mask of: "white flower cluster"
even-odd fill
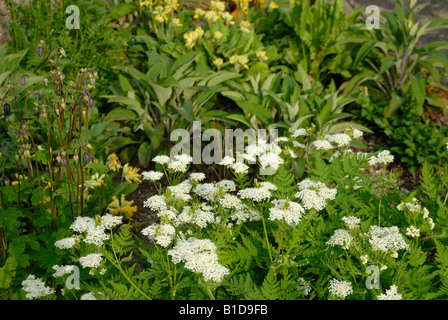
[[[56,292],[51,288],[46,286],[44,281],[42,281],[42,279],[31,274],[23,281],[22,282],[22,287],[25,292],[27,292],[26,297],[26,298],[31,299],[36,299],[44,297],[52,294]]]
[[[359,227],[360,227],[360,223],[361,221],[358,217],[352,216],[345,216],[341,218],[344,222],[348,229],[353,230]]]
[[[229,270],[220,264],[219,265],[218,256],[216,252],[216,246],[210,239],[199,239],[192,237],[186,240],[179,240],[174,248],[168,251],[168,255],[172,256],[172,261],[176,264],[181,262],[185,262],[185,268],[193,272],[201,274],[205,281],[221,282],[225,275],[229,274]]]
[[[334,233],[326,243],[326,244],[330,245],[334,247],[336,245],[342,246],[343,249],[349,249],[350,246],[354,239],[350,232],[348,230],[342,229],[338,229],[334,231]]]
[[[345,299],[348,296],[353,293],[353,289],[351,283],[347,281],[342,281],[335,279],[331,279],[330,281],[329,290],[330,294],[331,294],[339,298]]]
[[[158,211],[167,210],[168,208],[166,203],[166,199],[165,195],[154,195],[152,196],[143,202],[143,207],[149,208],[154,211]]]
[[[61,266],[55,265],[52,267],[55,271],[54,275],[52,276],[56,278],[64,276],[66,274],[72,273],[75,270],[76,266],[72,265],[63,265]]]
[[[390,227],[381,227],[372,225],[367,234],[370,243],[374,251],[381,251],[387,253],[391,253],[391,256],[396,257],[398,256],[398,250],[409,250],[409,246],[406,242],[403,236],[399,231],[398,227],[394,226]]]
[[[386,166],[394,161],[394,156],[391,154],[389,150],[384,150],[380,152],[375,156],[372,156],[369,160],[369,162],[368,162],[370,166],[374,166],[378,164],[380,164]]]
[[[192,163],[193,159],[190,155],[182,154],[181,155],[177,155],[173,157],[173,159],[165,155],[160,155],[153,158],[152,161],[161,165],[168,168],[169,171],[174,172],[180,172],[185,173],[187,170],[189,165]],[[147,172],[146,175],[146,179],[153,180],[149,178],[153,178],[162,177],[158,173],[154,172]]]
[[[295,288],[298,290],[303,290],[303,293],[301,293],[305,296],[308,296],[312,290],[312,289],[311,285],[303,278],[302,277],[298,278],[296,282],[298,283],[297,287]]]
[[[83,240],[86,243],[93,244],[97,246],[102,246],[104,242],[110,238],[110,234],[106,234],[106,230],[109,230],[122,223],[122,216],[114,216],[110,214],[106,214],[101,217],[101,222],[97,225],[94,218],[88,217],[79,217],[74,221],[70,227],[72,230],[78,233],[85,233],[85,236]],[[74,244],[70,246],[73,242],[70,237],[59,241],[54,244],[61,248],[65,246],[67,248],[71,248]]]
[[[429,212],[426,208],[421,206],[419,203],[418,199],[414,198],[409,202],[401,202],[397,207],[397,209],[401,211],[406,210],[407,210],[412,213],[420,213],[422,214],[424,219],[428,218],[429,214]]]
[[[98,268],[100,265],[103,259],[102,256],[102,254],[98,253],[92,253],[90,254],[79,258],[79,261],[82,267],[85,268]]]
[[[325,139],[330,142],[336,143],[338,147],[348,147],[352,139],[348,134],[344,133],[338,133],[336,134],[331,135],[327,135],[326,134]]]
[[[274,204],[274,207],[270,208],[270,214],[269,219],[273,221],[278,220],[283,220],[292,227],[296,227],[301,220],[302,215],[305,211],[301,205],[293,201],[282,199],[276,199],[271,202]]]
[[[398,287],[395,285],[393,285],[389,288],[391,289],[386,290],[386,292],[385,294],[381,294],[378,296],[378,300],[402,300],[402,295],[398,293]]]
[[[204,204],[202,204],[198,207],[185,206],[182,212],[177,217],[178,221],[182,223],[190,223],[195,225],[201,228],[205,228],[207,225],[215,222],[215,215],[213,211],[211,206]]]
[[[54,243],[55,247],[59,248],[60,249],[70,249],[74,247],[79,240],[79,238],[75,236],[76,237],[71,237],[62,239],[57,241]]]
[[[243,204],[242,208],[237,209],[231,216],[230,218],[234,220],[236,220],[236,224],[238,225],[243,223],[247,221],[257,221],[261,220],[261,213],[254,209],[244,204]]]
[[[337,189],[333,189],[329,188],[321,182],[316,182],[306,178],[298,184],[299,188],[299,192],[295,196],[302,201],[302,205],[306,210],[315,209],[316,211],[320,211],[324,208],[326,204],[326,200],[334,200],[336,195]]]
[[[160,180],[163,176],[164,175],[162,172],[154,171],[145,171],[147,172],[142,172],[143,181],[144,180],[149,180],[153,182]]]
[[[253,201],[258,203],[261,202],[266,201],[272,197],[271,191],[272,191],[278,190],[276,186],[269,182],[261,182],[259,186],[260,187],[252,187],[239,190],[238,195],[242,199],[249,199]]]
[[[166,247],[170,245],[175,236],[176,231],[174,227],[172,225],[168,224],[154,224],[156,225],[151,225],[145,228],[141,231],[142,234],[153,240],[159,245],[163,247]]]

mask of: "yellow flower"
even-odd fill
[[[215,65],[219,70],[220,68],[224,62],[225,61],[221,58],[216,58],[213,62],[214,66]]]
[[[121,164],[117,155],[118,154],[113,153],[109,155],[106,161],[106,165],[110,170],[115,171],[116,171],[122,168]]]
[[[130,166],[127,162],[123,168],[122,176],[128,183],[132,183],[134,182],[138,184],[139,184],[142,182],[141,175],[137,173],[140,169]]]
[[[121,193],[121,198],[119,199],[118,200],[116,196],[112,197],[113,201],[114,202],[111,202],[108,208],[109,212],[114,215],[122,214],[131,221],[133,216],[136,211],[137,213],[137,206],[133,205],[135,201],[129,201],[125,199],[125,195]]]
[[[279,8],[279,6],[273,1],[271,1],[270,5],[270,9],[274,10],[275,9]]]
[[[214,33],[214,36],[216,40],[220,40],[222,38],[223,34],[221,32],[217,31]]]
[[[266,51],[262,50],[260,50],[256,52],[256,55],[261,62],[265,61],[269,59],[267,55],[266,56]]]

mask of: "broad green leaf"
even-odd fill
[[[128,109],[120,108],[115,108],[108,113],[104,119],[104,121],[123,121],[134,120],[138,118],[138,115],[133,111]]]
[[[423,106],[426,96],[426,92],[425,79],[420,72],[416,74],[411,74],[410,77],[412,89],[413,94],[416,99],[418,106],[419,113],[421,114],[423,110]]]
[[[145,141],[145,142],[141,144],[138,150],[138,158],[141,165],[146,168],[151,160],[152,150],[151,144],[149,142]]]

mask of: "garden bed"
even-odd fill
[[[369,29],[363,1],[322,0],[280,1],[97,1],[95,7],[87,0],[77,2],[36,0],[33,5],[12,0],[0,6],[0,16],[13,13],[1,23],[0,66],[0,287],[3,300],[249,300],[446,300],[448,296],[448,243],[446,237],[448,221],[448,90],[445,85],[448,66],[445,37],[448,21],[442,12],[431,18],[431,7],[421,8],[415,0],[397,1],[394,7],[381,1],[381,27]],[[177,147],[189,152],[170,156]]]

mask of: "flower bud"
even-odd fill
[[[3,108],[5,116],[7,116],[11,115],[10,106],[7,102],[5,102]]]
[[[38,46],[36,50],[38,55],[42,60],[43,57],[43,50],[41,46]]]
[[[22,75],[19,79],[19,83],[23,86],[25,86],[26,82],[26,78]]]
[[[41,99],[41,94],[38,92],[36,92],[35,95],[36,100],[40,101]]]
[[[90,97],[89,96],[87,103],[88,107],[91,109],[93,108],[94,104],[94,102],[92,98]]]
[[[62,166],[62,167],[66,167],[67,166],[67,162],[65,157],[62,157],[60,163]]]
[[[84,153],[84,159],[87,164],[89,164],[91,160],[91,155],[88,151]]]

